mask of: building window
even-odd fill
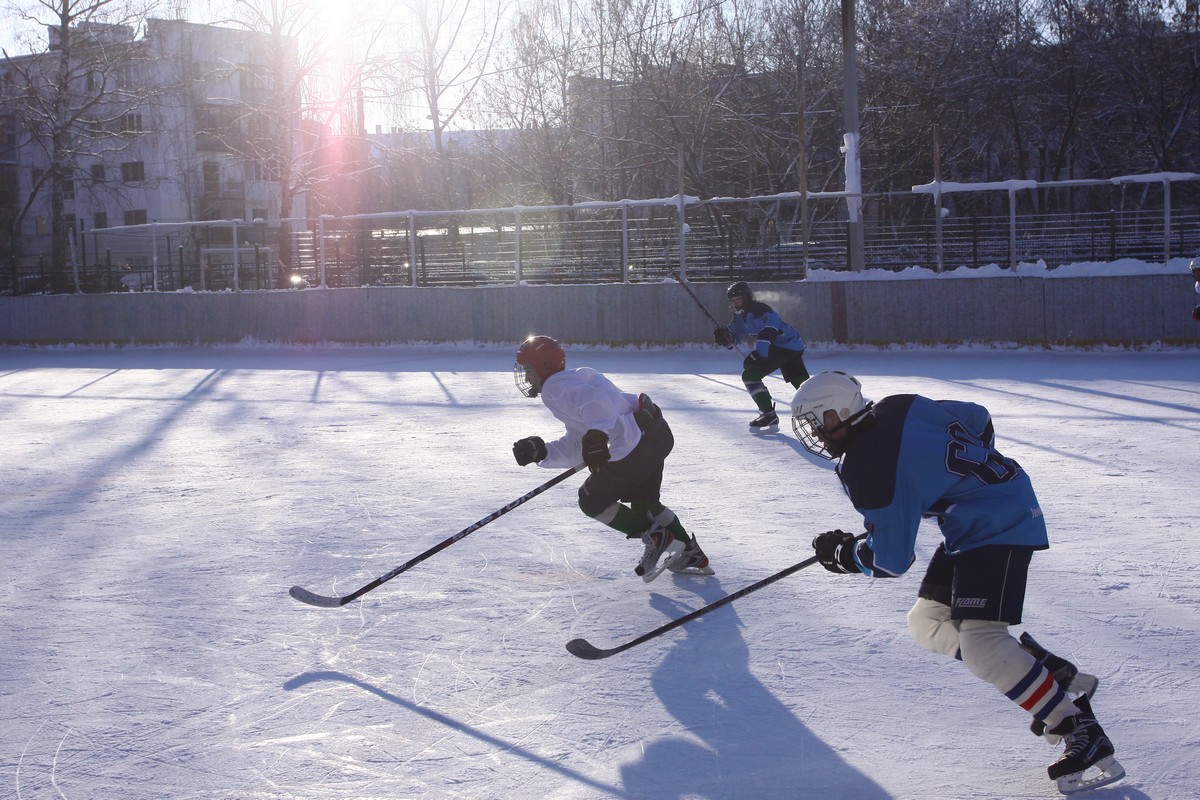
[[[143,209],[141,210],[128,210],[124,212],[124,225],[139,225],[147,223],[147,211]]]
[[[73,178],[65,178],[62,183],[62,196],[64,200],[75,200],[75,182]]]
[[[127,113],[122,116],[120,120],[120,131],[125,133],[136,132],[141,132],[143,128],[142,114],[138,113]]]
[[[106,212],[97,212],[93,214],[93,230],[108,227],[108,220]]]
[[[67,227],[71,232],[75,232],[77,228],[77,217],[73,214],[64,214],[64,221]]]
[[[126,183],[145,181],[144,162],[138,162],[126,162],[121,164],[122,172],[122,181]]]
[[[264,221],[268,219],[268,210],[265,208],[254,208],[252,212],[252,219],[255,220],[264,220]]]
[[[103,183],[105,180],[105,165],[102,163],[91,164],[91,178],[94,183]]]
[[[207,195],[215,195],[219,193],[220,189],[220,165],[216,162],[203,162],[202,168],[203,172],[203,193]]]

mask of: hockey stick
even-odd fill
[[[340,597],[334,597],[319,595],[299,586],[292,586],[288,593],[296,600],[317,607],[331,608],[344,606],[366,593],[374,589],[515,508],[568,478],[583,469],[585,465],[580,463],[539,486],[408,561],[351,593]]]
[[[598,648],[582,638],[573,639],[566,644],[567,651],[582,659],[595,660],[606,658],[629,649],[656,637],[701,616],[818,562],[818,557],[814,556],[750,585],[636,638],[624,644],[611,648]]]
[[[716,327],[724,327],[724,325],[715,319],[709,312],[702,302],[693,291],[689,285],[678,272],[672,271],[670,275],[681,285],[704,314]]]
[[[672,271],[671,275],[685,290],[702,312],[718,329],[728,327],[714,318],[709,312],[702,302],[693,291],[689,285],[678,272]],[[741,348],[734,344],[733,347],[741,356],[745,357],[745,353],[742,352]]]

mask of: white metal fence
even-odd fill
[[[1111,262],[1125,257],[1155,262],[1200,254],[1200,174],[1161,173],[1082,181],[1009,181],[985,184],[932,183],[903,192],[863,196],[863,264],[850,264],[845,192],[786,193],[744,198],[670,198],[449,211],[414,210],[288,221],[238,220],[151,223],[81,232],[71,250],[74,263],[55,269],[43,264],[25,268],[19,282],[10,281],[8,292],[166,290],[258,290],[312,286],[470,286],[524,283],[554,284],[662,281],[676,270],[695,280],[788,280],[802,278],[812,269],[901,269],[917,266],[939,269],[1043,261],[1051,267],[1081,261]]]

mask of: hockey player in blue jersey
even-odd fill
[[[764,382],[766,376],[779,369],[782,378],[796,388],[809,377],[803,358],[805,343],[796,329],[782,320],[778,313],[765,303],[755,300],[750,286],[745,281],[737,281],[728,288],[727,296],[734,315],[730,325],[714,329],[714,339],[716,343],[732,349],[738,341],[753,342],[753,348],[743,362],[742,380],[760,413],[750,424],[750,429],[759,430],[778,426],[778,418],[771,395]]]
[[[647,396],[624,393],[606,377],[590,367],[566,368],[566,354],[556,340],[547,336],[529,336],[519,347],[513,368],[516,385],[525,397],[540,397],[547,408],[565,427],[565,433],[554,442],[533,435],[513,443],[513,455],[519,466],[536,463],[544,467],[564,468],[584,461],[591,473],[579,490],[579,507],[586,515],[645,544],[643,556],[634,571],[649,583],[665,569],[677,574],[713,575],[709,560],[694,536],[689,535],[673,511],[660,502],[664,463],[674,446],[673,434],[659,408]]]
[[[836,471],[854,507],[863,515],[866,532],[858,536],[838,530],[821,534],[812,541],[821,565],[832,572],[891,578],[905,573],[915,561],[915,545],[921,518],[935,518],[944,540],[933,554],[908,619],[909,633],[924,649],[961,660],[974,675],[987,682],[1033,716],[1031,729],[1053,742],[1065,741],[1065,753],[1047,769],[1064,794],[1106,784],[1125,776],[1112,745],[1089,706],[1098,681],[1040,646],[1027,632],[1019,641],[1009,634],[1009,625],[1020,624],[1031,554],[1049,547],[1046,526],[1029,478],[1019,464],[996,450],[992,421],[986,408],[970,402],[938,401],[911,394],[889,396],[873,404],[863,399],[860,381],[841,371],[822,372],[802,384],[792,401],[792,428],[807,451],[827,459],[841,459]]]
[[[1195,282],[1195,291],[1200,296],[1200,256],[1191,260],[1189,267],[1190,272],[1192,277]],[[1200,303],[1193,308],[1192,315],[1193,320],[1200,321]]]

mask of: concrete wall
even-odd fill
[[[391,287],[231,293],[152,293],[0,297],[0,344],[107,344],[216,343],[248,340],[285,343],[492,342],[518,342],[531,332],[546,333],[569,343],[648,344],[710,343],[713,325],[681,287],[671,282],[659,284],[486,287],[476,289]],[[753,286],[759,297],[772,305],[810,341],[874,344],[990,342],[1047,345],[1200,344],[1200,325],[1189,317],[1197,298],[1187,275],[1099,278],[1022,278],[760,283]],[[714,317],[723,322],[729,317],[723,284],[692,284],[694,291]]]

